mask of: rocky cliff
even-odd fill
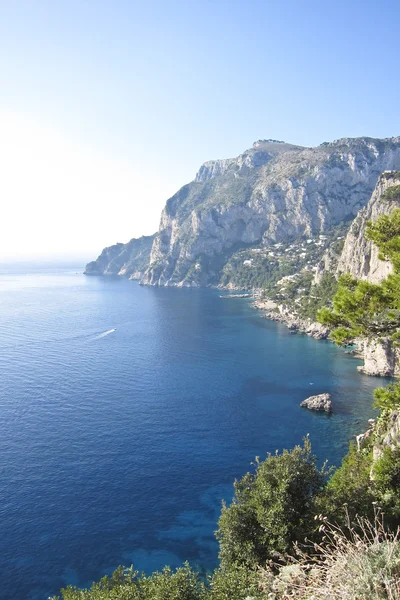
[[[388,215],[396,208],[400,208],[400,171],[386,171],[380,175],[370,200],[366,206],[361,209],[352,223],[344,240],[339,236],[333,244],[327,244],[324,256],[317,265],[312,287],[310,291],[310,298],[318,298],[318,287],[324,275],[337,276],[343,273],[349,273],[357,279],[364,279],[377,284],[392,272],[391,262],[380,260],[377,247],[365,238],[368,221],[374,222],[382,215]],[[370,375],[400,377],[400,349],[389,339],[376,338],[372,339],[357,340],[358,351],[356,357],[364,359],[364,366],[357,367],[359,371]],[[305,279],[292,274],[288,279],[297,277],[298,287],[297,294],[288,305],[282,299],[282,293],[278,294],[279,298],[278,304],[271,309],[263,306],[263,299],[254,304],[258,307],[264,309],[268,318],[281,321],[291,329],[301,331],[315,337],[327,337],[330,331],[304,317],[304,305],[300,299]]]
[[[382,173],[369,202],[358,214],[352,224],[346,237],[342,253],[339,259],[337,267],[337,274],[350,273],[354,278],[367,280],[373,283],[378,283],[387,277],[392,271],[392,266],[390,262],[380,260],[377,247],[365,238],[365,234],[368,221],[375,221],[382,215],[391,213],[394,208],[400,207],[400,201],[384,197],[389,188],[400,184],[400,173],[391,171]]]
[[[392,266],[390,262],[379,259],[379,253],[377,247],[368,240],[365,235],[368,222],[374,222],[383,214],[389,215],[395,208],[400,208],[400,198],[389,192],[397,189],[400,183],[400,171],[385,171],[379,178],[370,200],[366,206],[361,209],[351,226],[345,239],[344,246],[336,265],[331,266],[338,276],[343,273],[350,273],[354,278],[367,280],[372,283],[379,283],[392,272]],[[368,375],[400,377],[400,349],[394,346],[390,339],[372,339],[357,342],[365,364],[357,369]],[[319,269],[317,276],[329,265],[330,256],[328,251],[323,262],[323,267]]]
[[[193,182],[185,186],[168,201],[161,217],[160,227],[153,244],[149,267],[142,280],[144,284],[183,286],[217,284],[221,269],[230,253],[239,248],[273,241],[277,242],[328,230],[342,221],[354,218],[360,208],[367,203],[381,172],[387,169],[397,169],[400,165],[400,137],[383,140],[359,138],[341,140],[314,148],[306,148],[269,140],[261,140],[237,158],[221,161],[210,161],[202,166]]]
[[[150,236],[143,236],[137,239],[133,239],[125,244],[119,243],[104,249],[97,259],[87,264],[85,270],[85,274],[90,275],[123,275],[133,279],[140,279],[143,275],[149,264],[151,250],[155,235]]]
[[[296,239],[302,236],[325,232],[343,221],[351,220],[367,202],[382,171],[400,168],[400,137],[381,140],[369,138],[343,139],[313,148],[306,148],[274,140],[259,140],[248,150],[234,159],[208,161],[201,166],[194,180],[180,189],[166,204],[161,216],[159,231],[154,237],[147,265],[145,259],[151,237],[147,239],[138,265],[136,240],[105,249],[98,259],[86,267],[86,274],[98,273],[142,276],[142,283],[152,285],[175,286],[200,286],[218,284],[223,266],[231,255],[238,249]]]

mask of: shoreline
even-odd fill
[[[293,332],[303,333],[318,340],[321,339],[329,339],[330,330],[321,324],[310,319],[304,319],[291,312],[289,308],[284,304],[280,305],[270,300],[258,299],[253,302],[252,305],[255,309],[263,312],[262,318],[266,318],[283,323],[287,328]]]
[[[353,345],[356,347],[346,351],[352,357],[362,361],[362,365],[357,366],[357,371],[369,376],[388,378],[400,378],[400,349],[396,348],[388,339],[384,340],[379,340],[355,339]],[[310,319],[302,318],[294,313],[284,304],[280,305],[270,300],[259,299],[252,302],[252,307],[262,312],[262,318],[265,318],[282,323],[293,333],[298,333],[305,334],[317,340],[326,340],[333,342],[330,337],[330,329],[317,322],[315,322]]]

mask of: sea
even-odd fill
[[[338,465],[355,434],[365,430],[368,419],[374,416],[372,393],[383,381],[357,373],[358,361],[332,343],[290,333],[283,325],[263,319],[247,299],[225,299],[218,290],[141,287],[138,283],[123,278],[83,276],[83,265],[56,266],[0,267],[0,588],[2,600],[45,600],[66,585],[87,586],[121,564],[149,573],[167,564],[174,568],[186,560],[205,573],[217,565],[218,547],[214,537],[222,500],[231,502],[234,480],[254,468],[254,458],[295,446],[308,434],[320,464]],[[335,409],[332,415],[314,413],[298,406],[303,399],[320,392],[331,392]]]

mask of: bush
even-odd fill
[[[229,568],[236,563],[252,567],[262,564],[277,553],[283,553],[291,550],[293,542],[313,533],[315,529],[313,520],[316,500],[324,485],[326,473],[323,467],[320,471],[316,465],[316,458],[312,455],[310,441],[306,437],[303,447],[297,446],[291,451],[284,450],[282,454],[269,455],[263,463],[256,459],[256,474],[247,473],[240,481],[235,481],[235,493],[233,503],[228,507],[224,504],[216,536],[220,543],[220,559],[222,568]]]
[[[400,408],[400,383],[392,383],[385,387],[378,388],[374,391],[374,395],[375,401],[374,406],[384,411],[391,411]]]
[[[329,480],[323,495],[319,499],[319,510],[330,518],[336,522],[344,524],[348,516],[353,520],[357,514],[372,517],[373,515],[373,503],[376,499],[376,495],[373,490],[370,478],[370,473],[372,465],[372,449],[366,448],[359,452],[353,442],[348,453],[343,460],[341,467],[335,471]]]
[[[343,530],[324,520],[321,529],[325,536],[322,542],[305,551],[298,549],[298,558],[282,568],[278,566],[278,575],[269,567],[261,572],[261,587],[271,600],[283,600],[291,598],[299,600],[344,600],[400,600],[400,544],[397,536],[387,532],[383,526],[383,519],[376,517],[371,521],[359,518],[355,529],[348,524]]]
[[[386,522],[394,529],[399,525],[400,505],[400,448],[392,449],[386,446],[380,459],[376,460],[373,466],[373,477],[374,483],[380,495],[380,503],[385,510],[386,518]]]
[[[395,185],[386,189],[384,193],[381,195],[381,199],[390,200],[400,200],[400,185]]]
[[[90,589],[82,590],[69,585],[66,589],[61,590],[62,600],[203,600],[205,591],[204,585],[200,581],[198,574],[191,569],[187,563],[173,572],[169,567],[165,567],[162,572],[156,572],[148,577],[143,574],[138,577],[138,572],[131,569],[124,570],[121,566],[116,570],[111,577],[103,577],[99,583],[93,583]]]
[[[235,564],[228,569],[216,569],[213,574],[210,580],[210,590],[206,596],[207,600],[245,600],[248,596],[255,600],[266,598],[259,590],[259,578],[257,570],[250,569],[242,565]]]

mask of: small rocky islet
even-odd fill
[[[328,413],[332,413],[332,399],[330,393],[321,393],[323,394],[315,395],[311,396],[300,403],[300,406],[316,411],[322,411]]]

